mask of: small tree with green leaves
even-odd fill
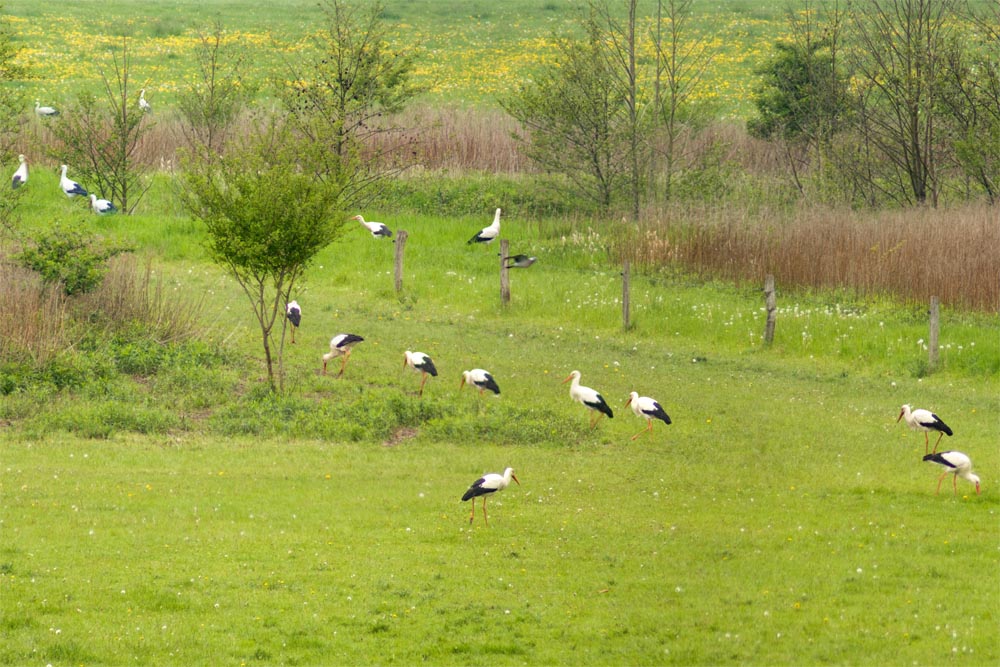
[[[333,240],[344,223],[344,216],[338,213],[338,195],[313,171],[304,167],[318,158],[314,153],[322,148],[298,139],[274,117],[259,130],[249,134],[229,146],[217,160],[205,161],[190,153],[181,161],[184,168],[182,198],[190,213],[205,224],[208,232],[208,251],[213,260],[234,277],[248,299],[259,327],[269,383],[273,389],[283,390],[282,362],[285,327],[281,327],[281,337],[275,353],[274,329],[280,315],[284,325],[284,308],[297,282],[318,252]],[[278,369],[275,373],[275,355]]]
[[[209,159],[221,150],[234,123],[248,107],[257,93],[258,87],[254,82],[245,78],[244,74],[249,64],[247,53],[238,42],[229,41],[221,24],[216,24],[211,33],[199,35],[199,43],[196,48],[197,72],[193,83],[178,95],[177,105],[182,119],[181,130],[188,146],[194,150],[203,151],[203,159]]]
[[[360,204],[373,194],[377,185],[407,166],[412,155],[412,138],[392,120],[421,90],[411,80],[416,59],[413,50],[392,49],[381,3],[367,5],[336,0],[322,0],[325,24],[316,37],[318,55],[312,60],[288,60],[287,74],[277,87],[296,132],[324,150],[315,153],[317,161],[313,168],[338,192],[345,209]]]
[[[603,38],[595,22],[590,22],[587,39],[561,38],[557,40],[558,52],[555,62],[541,71],[511,97],[500,101],[505,111],[521,123],[528,132],[517,138],[525,142],[527,155],[542,168],[566,175],[580,194],[603,211],[608,211],[619,198],[629,192],[629,177],[632,173],[629,113],[626,95],[609,63]]]
[[[112,51],[112,73],[100,71],[104,87],[103,101],[90,93],[79,94],[75,105],[51,126],[53,134],[59,141],[59,148],[49,150],[55,158],[72,166],[80,181],[89,189],[112,201],[126,214],[132,213],[151,184],[138,163],[137,152],[141,139],[151,127],[148,117],[138,106],[138,97],[132,94],[131,79],[131,60],[128,37],[122,37],[121,53]]]
[[[45,284],[59,285],[67,297],[91,292],[100,285],[108,269],[108,262],[111,258],[128,250],[124,245],[107,241],[78,226],[70,225],[56,225],[53,229],[38,236],[16,256],[21,265],[37,272]]]

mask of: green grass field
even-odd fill
[[[828,294],[782,293],[775,347],[763,349],[760,288],[703,283],[670,273],[635,277],[632,331],[620,329],[620,276],[604,261],[600,235],[508,218],[503,229],[514,250],[530,248],[540,262],[513,276],[513,303],[499,307],[495,247],[469,247],[463,242],[489,220],[374,216],[410,232],[403,298],[392,291],[391,247],[353,224],[318,259],[297,296],[306,314],[296,345],[287,347],[288,393],[274,400],[261,395],[257,344],[242,294],[198,252],[202,232],[183,217],[147,215],[92,221],[104,235],[135,240],[177,294],[207,294],[206,336],[231,350],[227,364],[164,363],[156,374],[93,381],[77,392],[13,394],[4,398],[2,441],[3,545],[0,552],[5,664],[597,664],[994,664],[1000,655],[998,627],[998,398],[996,316],[944,311],[942,371],[926,374],[926,315],[918,308]],[[902,402],[935,409],[956,431],[942,446],[969,452],[984,483],[981,497],[965,481],[934,496],[937,470],[921,461],[923,436],[894,421]],[[470,524],[461,493],[480,474],[510,465],[522,480],[489,503],[490,525]],[[617,415],[589,431],[586,410],[570,401],[563,379],[574,367],[610,401]],[[318,374],[329,337],[344,329],[365,335],[342,380]],[[675,423],[630,443],[645,424],[621,405],[633,389],[661,400]],[[38,221],[74,204],[46,196],[56,177],[42,172],[24,207]],[[503,391],[496,398],[458,392],[460,372],[476,365],[493,371]],[[418,376],[401,368],[404,348],[431,353],[441,373],[417,399]]]
[[[80,334],[53,363],[20,375],[1,366],[0,432],[0,664],[9,665],[692,665],[993,665],[1000,661],[1000,321],[997,314],[942,309],[941,368],[927,367],[927,306],[833,292],[794,291],[779,283],[777,333],[772,348],[762,344],[765,315],[761,285],[710,283],[671,268],[632,275],[632,329],[621,330],[621,268],[609,262],[610,225],[531,219],[508,207],[502,229],[513,250],[539,256],[531,269],[512,272],[512,304],[500,306],[496,248],[465,245],[503,203],[484,199],[482,217],[451,218],[374,210],[364,216],[409,232],[403,293],[393,290],[391,242],[377,241],[354,222],[318,257],[294,295],[305,310],[296,345],[285,344],[286,392],[267,393],[255,325],[238,286],[204,256],[204,231],[179,210],[167,175],[161,175],[136,216],[95,217],[57,192],[57,173],[34,168],[19,209],[21,231],[72,222],[135,247],[171,300],[203,300],[200,340],[170,346],[121,335],[102,341]],[[23,85],[59,102],[92,79],[98,33],[131,16],[151,87],[164,99],[181,80],[194,31],[218,15],[256,48],[307,23],[313,0],[266,4],[220,0],[145,4],[140,19],[133,0],[67,3],[58,22],[44,3],[7,0],[14,30],[30,39],[37,78]],[[502,78],[482,75],[488,62],[518,71],[517,53],[544,56],[544,40],[578,3],[472,2],[461,5],[413,0],[387,3],[388,15],[431,44],[466,38],[423,76],[454,85],[434,92],[434,101],[487,101]],[[921,461],[923,436],[895,421],[902,403],[935,410],[955,431],[940,447],[968,452],[983,483],[981,496],[963,479],[935,495],[939,469]],[[521,481],[488,502],[489,526],[458,499],[474,479],[512,465]],[[723,23],[743,37],[770,35],[780,8],[733,1]],[[616,415],[590,431],[587,410],[571,401],[563,380],[574,368],[611,403]],[[344,330],[364,335],[342,379],[319,374],[330,337]],[[630,441],[646,424],[623,406],[631,390],[659,399],[675,423]],[[430,353],[440,371],[418,399],[419,376],[401,367],[406,348]],[[490,369],[503,389],[497,398],[459,389],[460,372],[475,367]],[[80,69],[56,74],[67,57]]]

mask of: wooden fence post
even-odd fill
[[[500,239],[500,288],[501,302],[504,306],[509,305],[510,299],[510,290],[509,271],[506,259],[509,253],[509,241],[506,239]]]
[[[408,234],[405,230],[398,230],[395,241],[395,254],[394,269],[395,289],[397,293],[402,290],[404,249]]]
[[[934,371],[938,363],[939,355],[939,300],[937,296],[932,296],[930,301],[929,322],[928,358],[929,368]]]
[[[630,261],[626,258],[624,261],[622,274],[623,280],[622,306],[623,328],[627,332],[630,327]]]
[[[764,335],[764,342],[768,347],[772,344],[774,335],[776,316],[776,303],[775,282],[773,274],[767,274],[764,287],[766,311],[767,312],[766,325]]]

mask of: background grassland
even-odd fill
[[[200,338],[171,343],[118,334],[72,339],[56,360],[26,375],[0,368],[0,381],[23,382],[0,398],[0,629],[0,663],[13,665],[382,664],[711,664],[994,665],[1000,658],[997,481],[1000,477],[1000,339],[996,312],[943,311],[941,369],[928,372],[926,306],[832,291],[790,290],[780,282],[776,345],[764,350],[761,286],[712,282],[667,268],[634,275],[632,330],[620,331],[620,269],[609,261],[617,232],[506,210],[503,231],[513,250],[539,256],[534,268],[512,273],[513,304],[499,306],[496,247],[469,247],[464,242],[515,194],[472,191],[445,216],[373,210],[365,216],[409,231],[403,295],[392,290],[391,247],[352,223],[317,259],[295,295],[306,311],[296,346],[285,344],[286,393],[274,397],[263,389],[259,344],[241,292],[203,253],[204,231],[177,209],[168,175],[161,175],[139,215],[96,218],[56,192],[56,172],[38,167],[20,208],[25,229],[74,222],[133,245],[174,300],[203,300]],[[904,401],[935,410],[956,430],[941,446],[969,452],[984,483],[981,497],[965,482],[934,496],[937,469],[921,462],[920,435],[893,421]],[[572,3],[467,3],[469,16],[417,1],[388,5],[403,20],[480,21],[471,35],[510,37],[509,10],[532,24]],[[514,465],[521,481],[489,503],[491,524],[470,523],[460,493],[480,474]],[[252,31],[257,20],[290,29],[309,3],[209,3],[237,28]],[[574,367],[609,400],[617,415],[593,431],[561,382]],[[621,405],[631,389],[659,398],[675,422],[631,443],[644,424]],[[364,335],[343,379],[320,375],[320,356],[340,330]],[[190,30],[184,3],[150,3],[142,28],[168,35]],[[401,368],[403,349],[430,352],[442,372],[417,399],[418,376]],[[491,369],[503,389],[497,398],[457,392],[461,369]],[[113,24],[134,5],[72,2],[65,11]],[[46,22],[45,5],[14,1],[7,9]],[[754,19],[757,4],[731,3]]]
[[[635,277],[633,330],[620,332],[619,275],[607,265],[603,237],[581,228],[553,235],[512,216],[503,226],[514,250],[529,248],[541,258],[530,270],[513,273],[513,303],[499,307],[496,248],[464,245],[486,219],[374,216],[409,232],[404,295],[392,291],[391,247],[353,224],[317,260],[297,295],[306,315],[295,346],[286,346],[287,394],[277,398],[262,392],[258,344],[238,289],[195,250],[188,258],[171,248],[199,249],[203,232],[184,218],[145,216],[102,218],[95,223],[107,236],[137,239],[177,298],[206,294],[204,336],[226,350],[208,355],[124,342],[108,345],[111,369],[61,393],[35,387],[4,397],[1,429],[4,544],[0,548],[5,664],[467,664],[484,659],[497,664],[993,664],[999,656],[997,623],[998,393],[996,317],[944,310],[944,369],[926,375],[926,313],[887,301],[859,301],[826,292],[781,294],[776,346],[765,352],[755,338],[763,328],[759,288],[707,283],[668,273]],[[922,436],[893,421],[903,401],[931,407],[957,432],[941,445],[970,452],[985,485],[981,497],[965,482],[934,497],[937,469],[920,461]],[[468,506],[457,499],[478,474],[514,465],[522,482],[489,503],[491,524],[468,524]],[[574,367],[611,402],[617,416],[592,431],[560,382]],[[632,389],[661,399],[675,423],[629,443],[644,424],[621,406]],[[342,380],[318,374],[330,335],[347,329],[365,335]],[[418,376],[402,369],[402,349],[428,351],[442,372],[417,399]],[[503,389],[497,398],[457,392],[461,369],[490,368]],[[81,356],[69,352],[62,372],[72,373]],[[56,181],[43,173],[38,191]]]

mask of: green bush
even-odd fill
[[[46,284],[59,284],[67,296],[93,291],[101,282],[108,268],[107,261],[112,257],[126,251],[127,247],[105,241],[79,228],[57,226],[50,231],[35,238],[33,246],[22,251],[18,257],[23,266],[39,273]]]

